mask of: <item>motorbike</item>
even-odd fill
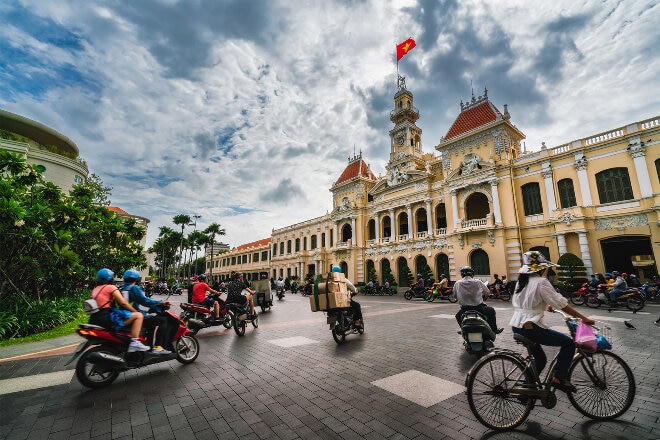
[[[658,292],[658,288],[654,285],[649,285],[648,283],[644,283],[641,287],[641,292],[646,301],[653,301],[660,304],[660,292]]]
[[[297,293],[299,289],[297,284],[296,283],[292,283],[291,288],[291,292],[292,294],[296,294]]]
[[[467,310],[463,315],[461,322],[461,334],[463,338],[463,345],[468,353],[480,357],[490,352],[493,347],[496,336],[483,316],[477,310]]]
[[[259,292],[258,290],[254,296],[255,302],[255,307],[261,307],[262,312],[265,312],[270,309],[273,305],[273,298],[272,293],[269,288],[266,292]]]
[[[254,328],[258,328],[259,322],[258,315],[253,319],[249,318],[250,312],[250,307],[248,303],[244,304],[244,305],[236,303],[227,303],[226,307],[230,311],[232,324],[235,332],[238,336],[242,336],[245,334],[247,323],[252,323]]]
[[[327,322],[329,325],[334,339],[337,344],[343,344],[347,335],[352,334],[364,334],[364,316],[359,325],[356,325],[353,315],[353,310],[350,308],[343,308],[329,309],[327,312]]]
[[[110,385],[118,376],[121,372],[175,359],[184,365],[195,361],[199,353],[199,343],[184,321],[175,314],[168,310],[160,310],[155,313],[167,319],[168,345],[163,348],[173,352],[169,354],[154,354],[149,351],[143,352],[126,352],[131,340],[131,333],[109,331],[103,327],[91,324],[80,324],[77,333],[87,340],[80,344],[66,365],[78,358],[75,369],[77,379],[85,386],[92,388],[98,388]],[[145,338],[141,338],[142,342],[146,342]]]
[[[309,296],[312,294],[313,288],[313,283],[308,283],[304,285],[301,290],[301,295],[305,296]]]
[[[432,302],[436,300],[436,299],[441,300],[447,300],[451,303],[455,303],[458,301],[456,296],[453,292],[453,288],[449,287],[442,289],[436,288],[438,287],[434,287],[427,290],[430,294],[427,300],[428,302]]]
[[[277,288],[276,286],[276,294],[278,298],[278,300],[280,300],[285,296],[285,292],[284,287],[282,287],[278,286]]]
[[[172,286],[169,293],[171,294],[169,295],[182,295],[183,293],[183,288],[181,287],[177,284],[176,284]]]
[[[483,299],[488,299],[492,298],[495,299],[499,299],[503,301],[509,301],[511,298],[511,294],[509,290],[506,286],[501,287],[500,291],[498,292],[494,286],[489,285],[487,286],[490,292],[490,295]]]
[[[429,298],[433,295],[429,291],[424,289],[424,290],[417,291],[417,290],[414,285],[412,287],[405,291],[403,296],[406,300],[410,300],[413,298],[421,298],[429,302]]]
[[[610,304],[609,292],[601,291],[600,286],[597,292],[588,292],[584,294],[586,306],[593,308],[598,308],[603,304],[607,306],[610,312],[613,308],[626,307],[634,313],[644,308],[645,304],[645,299],[639,288],[629,288],[624,290],[624,293],[618,296],[614,304]]]
[[[598,296],[599,292],[604,294],[605,290],[603,287],[605,285],[599,285],[598,287],[592,286],[590,282],[585,282],[578,290],[571,293],[569,297],[570,302],[574,305],[584,305],[587,297],[592,296]]]
[[[220,309],[220,320],[216,321],[214,309],[200,304],[186,303],[181,303],[180,306],[183,310],[179,317],[185,322],[195,336],[200,329],[221,325],[228,329],[232,327],[231,313],[227,309],[225,302],[217,295],[211,295],[210,298],[219,303]]]

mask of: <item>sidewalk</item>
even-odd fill
[[[14,345],[6,347],[0,347],[0,362],[18,357],[33,355],[47,355],[51,352],[55,352],[52,354],[62,354],[57,352],[58,350],[71,347],[72,349],[83,340],[78,334],[72,334],[71,335],[63,336],[45,340]]]

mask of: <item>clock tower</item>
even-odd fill
[[[389,171],[394,165],[398,168],[413,168],[424,169],[424,164],[421,140],[422,130],[415,124],[419,117],[419,111],[414,106],[413,94],[406,89],[405,80],[404,76],[398,76],[397,81],[397,92],[394,96],[394,108],[390,114],[390,119],[394,124],[394,128],[389,132],[391,143],[390,161],[386,167]],[[405,163],[401,163],[403,158],[406,158]]]

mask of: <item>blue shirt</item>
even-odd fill
[[[153,300],[145,296],[142,290],[138,285],[132,284],[127,284],[122,288],[121,292],[124,297],[135,309],[143,314],[143,315],[148,316],[146,311],[141,309],[139,305],[149,308],[153,308],[162,304],[163,301],[157,300]]]

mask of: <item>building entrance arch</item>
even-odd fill
[[[399,286],[406,287],[410,286],[410,283],[407,277],[409,270],[408,266],[407,259],[403,257],[399,257],[397,260],[397,272],[398,276],[397,277]]]
[[[642,279],[648,278],[657,272],[657,266],[656,259],[654,255],[650,238],[647,236],[626,236],[606,239],[600,241],[604,264],[604,272],[610,272],[614,270],[621,272],[632,273],[637,275]],[[637,256],[650,256],[650,258],[633,258]],[[653,259],[653,263],[649,262]]]

